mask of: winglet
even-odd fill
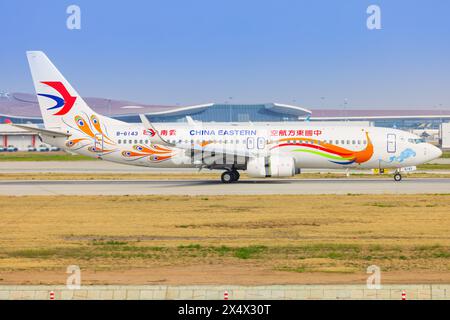
[[[196,124],[196,123],[191,116],[186,116],[187,123],[190,125],[195,126]]]
[[[151,137],[151,142],[157,144],[169,146],[175,146],[175,144],[171,143],[170,143],[161,137],[158,131],[144,114],[139,114],[139,116],[143,125],[146,127],[144,128],[151,128],[155,133],[155,135]]]
[[[150,122],[147,117],[143,114],[139,114],[139,116],[143,125],[148,128],[153,128],[152,124]]]

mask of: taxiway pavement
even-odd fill
[[[226,184],[213,180],[119,180],[115,181],[105,180],[8,180],[0,181],[0,195],[250,195],[273,194],[393,194],[450,193],[450,179],[416,178],[406,178],[398,183],[391,179],[267,179],[243,180],[236,183]]]

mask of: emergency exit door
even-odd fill
[[[95,135],[94,142],[94,146],[97,153],[102,153],[103,149],[103,134],[98,133],[96,134]]]

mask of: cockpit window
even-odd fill
[[[425,143],[425,139],[421,138],[410,138],[409,137],[408,142],[416,144],[423,143]]]

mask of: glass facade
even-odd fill
[[[191,116],[195,121],[208,122],[271,122],[298,121],[298,117],[305,118],[308,114],[300,109],[279,107],[273,108],[274,104],[214,104],[209,106],[188,108],[165,113],[155,114],[156,115],[148,114],[147,115],[151,122],[161,123],[170,122],[187,122],[186,116]],[[374,126],[379,127],[395,128],[408,130],[411,129],[439,129],[441,123],[449,121],[449,116],[444,116],[437,118],[419,118],[397,119],[367,119],[365,120],[373,122]],[[0,123],[5,123],[5,120],[10,120],[14,123],[20,124],[33,123],[42,123],[42,119],[37,117],[33,118],[29,118],[17,116],[6,116],[0,115]],[[114,115],[111,117],[128,123],[142,123],[138,114],[128,114],[126,115]],[[363,116],[357,121],[364,121]]]
[[[205,122],[246,122],[250,121],[257,122],[286,121],[297,121],[299,116],[303,114],[295,115],[284,113],[279,111],[271,110],[272,104],[239,105],[223,104],[214,104],[212,106],[188,109],[171,113],[152,115],[148,115],[151,121],[156,123],[167,122],[186,122],[186,116],[190,116],[195,120]],[[141,121],[138,114],[113,116],[111,117],[129,123],[140,123]],[[15,123],[42,123],[42,119],[38,118],[34,118],[8,117]],[[0,116],[0,121],[4,122],[4,117]]]
[[[381,127],[391,128],[406,129],[416,129],[420,128],[427,129],[439,129],[441,124],[444,121],[441,119],[415,119],[411,118],[409,119],[386,119],[374,120],[374,126]]]
[[[190,116],[195,120],[206,122],[245,122],[249,121],[260,122],[283,121],[298,121],[298,116],[270,110],[271,104],[246,105],[242,104],[237,105],[235,104],[215,104],[211,106],[200,110],[186,110],[186,113],[177,113],[176,115],[172,115],[169,113],[165,115],[150,115],[151,120],[154,122],[186,122],[186,116]]]

